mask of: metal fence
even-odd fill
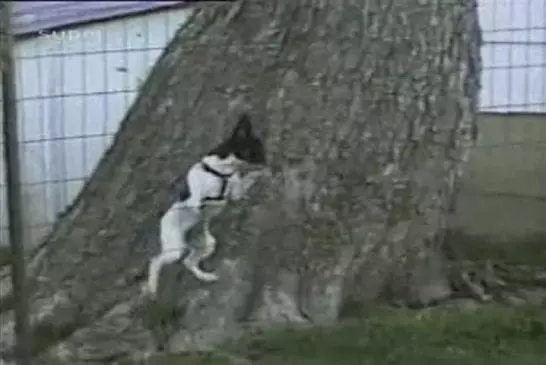
[[[135,97],[139,85],[174,32],[187,18],[189,10],[185,8],[171,8],[160,12],[140,14],[89,24],[71,24],[70,28],[53,31],[42,31],[32,34],[20,34],[15,46],[18,94],[19,126],[24,217],[28,244],[33,245],[39,242],[48,231],[58,215],[69,205],[95,167],[100,157],[111,141],[125,112]],[[544,0],[480,0],[480,14],[484,40],[483,55],[484,65],[481,107],[483,112],[506,113],[546,113],[546,6]],[[3,158],[0,158],[0,244],[7,245],[7,210]],[[14,23],[22,24],[22,19],[15,19]]]
[[[77,194],[111,141],[126,110],[135,97],[138,86],[174,32],[187,17],[188,9],[173,8],[159,12],[142,14],[90,24],[71,24],[70,28],[29,34],[21,31],[14,47],[17,73],[19,128],[23,199],[26,239],[30,246],[38,243],[56,219]],[[546,113],[546,3],[542,0],[480,0],[480,16],[484,39],[481,111],[508,114],[519,113]],[[543,154],[546,133],[538,127],[520,131],[521,122],[509,120],[510,125],[498,123],[497,130],[506,137],[477,146],[489,154],[493,143],[498,148],[516,143],[534,147]],[[0,158],[0,245],[7,245],[7,205],[4,157]],[[527,134],[514,143],[509,134]],[[528,164],[530,159],[521,158],[521,164]]]

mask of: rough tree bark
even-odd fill
[[[480,68],[479,33],[475,0],[349,0],[345,1],[297,0],[249,0],[225,5],[208,5],[196,11],[185,26],[179,30],[155,66],[105,156],[75,202],[59,220],[52,233],[30,261],[30,270],[38,282],[31,298],[35,334],[42,344],[35,348],[37,359],[52,356],[72,363],[113,360],[128,353],[137,357],[154,348],[157,331],[150,331],[143,319],[139,284],[150,256],[157,250],[156,229],[158,218],[176,195],[177,181],[197,158],[226,133],[241,109],[249,109],[260,134],[265,138],[273,176],[259,183],[249,201],[229,209],[213,228],[220,242],[219,254],[210,264],[222,275],[219,283],[202,285],[185,272],[171,268],[164,275],[171,298],[162,296],[160,303],[170,303],[170,321],[165,321],[166,310],[158,311],[163,342],[172,349],[212,344],[237,331],[244,321],[334,322],[349,303],[364,303],[378,298],[389,287],[405,298],[418,296],[410,284],[433,246],[437,235],[445,226],[448,212],[474,130]],[[11,348],[11,316],[7,311],[2,316],[2,348]],[[412,274],[400,285],[401,272]]]

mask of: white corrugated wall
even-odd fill
[[[190,14],[188,9],[172,9],[163,11],[93,24],[54,33],[44,33],[38,36],[17,42],[15,51],[16,55],[20,129],[25,214],[29,244],[37,243],[48,229],[58,213],[63,211],[76,195],[111,141],[126,111],[135,97],[139,86],[174,33]],[[5,179],[2,173],[0,184],[0,244],[7,244],[7,221]],[[0,168],[4,172],[3,157],[0,161]]]
[[[480,5],[479,12],[484,41],[482,52],[484,70],[482,80],[481,110],[485,112],[509,113],[546,113],[546,0],[478,0]]]

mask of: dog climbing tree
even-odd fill
[[[140,355],[152,350],[158,340],[167,348],[178,349],[194,344],[211,344],[237,332],[245,320],[261,323],[288,321],[323,323],[337,320],[348,308],[375,300],[387,290],[401,300],[426,302],[447,296],[450,288],[434,283],[438,289],[424,298],[413,284],[446,224],[446,219],[473,134],[480,73],[479,36],[475,1],[379,0],[322,1],[318,0],[251,0],[201,6],[173,38],[148,77],[115,138],[90,180],[30,261],[29,273],[35,282],[30,301],[34,316],[35,356],[63,357],[71,363]],[[248,110],[259,133],[265,140],[273,177],[260,183],[245,204],[232,207],[214,227],[221,250],[211,262],[222,279],[207,286],[173,268],[167,270],[168,294],[155,306],[143,306],[140,289],[147,261],[157,249],[157,221],[175,196],[179,177],[228,131],[242,109]],[[1,348],[10,349],[9,312],[3,312]]]

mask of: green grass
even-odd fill
[[[329,327],[301,329],[278,329],[267,331],[260,335],[250,335],[236,343],[225,345],[219,353],[194,353],[155,359],[152,363],[159,365],[225,365],[243,362],[232,359],[246,359],[250,363],[260,365],[422,365],[542,365],[546,363],[546,311],[542,309],[504,309],[493,307],[473,312],[464,312],[441,310],[433,310],[422,316],[410,311],[387,311],[375,314],[366,320]]]

